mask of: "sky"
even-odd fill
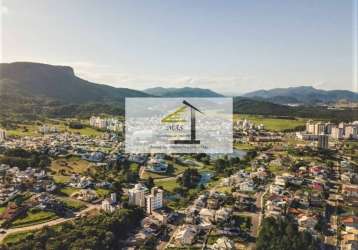
[[[357,20],[353,14],[357,7],[356,0],[286,0],[238,0],[210,1],[174,0],[168,1],[144,0],[140,1],[104,0],[1,0],[1,62],[27,61],[72,66],[77,76],[94,82],[136,89],[142,89],[159,86],[166,87],[181,87],[185,86],[207,88],[226,94],[239,94],[259,89],[308,85],[323,89],[344,89],[358,91],[356,66],[357,42],[354,38],[357,28]]]

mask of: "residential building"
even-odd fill
[[[310,120],[306,122],[306,132],[310,134],[314,134],[315,132],[315,125],[312,120]]]
[[[160,189],[156,187],[153,187],[150,194],[146,196],[146,210],[148,214],[151,214],[153,210],[159,209],[163,207],[163,190]]]
[[[110,198],[104,199],[102,202],[101,207],[103,211],[108,212],[114,212],[116,210],[117,206],[117,198],[116,193],[111,193]]]
[[[93,116],[89,119],[90,126],[95,127],[101,129],[106,129],[112,131],[119,132],[123,131],[123,123],[117,119],[115,118],[104,118]]]
[[[145,195],[148,189],[143,185],[141,184],[136,184],[134,188],[128,190],[129,200],[129,204],[134,205],[141,207],[145,207]]]
[[[342,194],[347,197],[350,198],[358,198],[358,185],[351,185],[343,184],[342,187]]]
[[[335,127],[331,129],[331,133],[330,133],[332,138],[335,139],[339,139],[343,138],[343,132],[344,132],[342,128],[336,127]]]
[[[322,133],[322,135],[321,133],[318,137],[318,148],[323,149],[328,149],[328,135]]]
[[[319,122],[315,124],[314,127],[314,134],[319,135],[323,133],[325,133],[325,124],[320,122]]]
[[[344,130],[344,137],[347,139],[358,139],[358,124],[349,124],[351,125],[347,125]]]
[[[190,245],[194,243],[195,238],[198,233],[198,229],[193,225],[182,225],[174,236],[175,240],[179,242],[182,245]]]
[[[0,128],[0,142],[5,140],[6,138],[6,134],[5,130],[1,130]]]

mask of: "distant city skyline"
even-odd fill
[[[330,0],[312,1],[208,1],[91,1],[79,0],[75,1],[35,0],[2,0],[1,5],[1,62],[28,61],[51,64],[72,66],[79,77],[98,83],[141,90],[153,87],[193,87],[208,88],[224,94],[240,94],[259,89],[268,89],[280,87],[311,86],[322,89],[345,89],[357,92],[357,0],[347,1]]]

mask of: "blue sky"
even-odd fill
[[[251,1],[247,0],[225,1],[147,1],[53,0],[2,0],[2,62],[24,61],[33,61],[54,64],[72,65],[79,76],[92,81],[123,87],[142,89],[155,86],[174,87],[187,86],[209,88],[220,92],[236,94],[263,88],[309,85],[326,89],[355,89],[352,80],[352,29],[352,1],[347,0],[285,1],[273,0]]]

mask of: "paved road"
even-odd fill
[[[264,200],[263,198],[266,194],[268,191],[268,186],[267,186],[264,192],[260,192],[256,194],[256,205],[257,209],[256,213],[245,212],[239,213],[241,215],[248,216],[252,217],[251,218],[252,225],[250,235],[255,238],[258,236],[258,231],[260,227],[262,221],[263,215]],[[256,243],[252,242],[248,245],[248,249],[255,249],[255,247]]]
[[[0,242],[2,242],[5,237],[10,234],[24,232],[34,230],[38,230],[46,226],[52,226],[56,225],[69,221],[73,220],[77,217],[73,217],[69,218],[61,218],[43,223],[29,226],[16,228],[6,230],[6,233],[2,234],[0,234]],[[100,205],[89,205],[87,208],[75,214],[77,215],[81,215],[86,213],[94,209],[96,209],[100,208]]]
[[[260,226],[262,221],[263,215],[264,215],[263,212],[262,208],[264,207],[264,201],[263,197],[268,193],[270,184],[268,184],[264,192],[264,193],[261,194],[260,199],[260,201],[258,198],[257,202],[259,202],[260,206],[260,213],[258,225]]]

